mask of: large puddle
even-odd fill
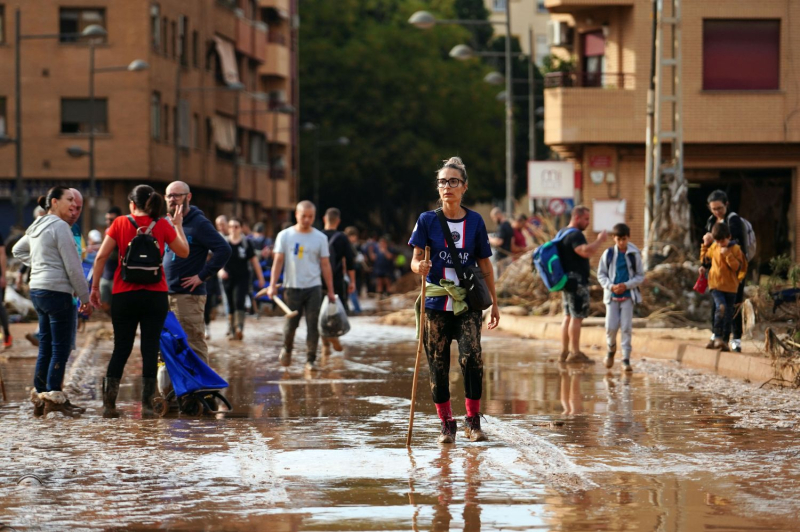
[[[367,318],[353,320],[353,331],[343,339],[347,349],[322,361],[322,370],[312,378],[304,374],[301,349],[287,372],[278,366],[281,319],[249,320],[244,344],[213,340],[213,366],[232,384],[226,393],[235,408],[225,419],[191,418],[139,419],[138,350],[130,359],[120,398],[124,418],[104,421],[97,391],[111,344],[105,340],[70,373],[87,392],[80,402],[90,409],[81,419],[34,419],[24,396],[33,368],[34,358],[14,357],[1,365],[10,401],[0,406],[0,530],[145,530],[520,530],[654,530],[659,531],[796,530],[800,504],[800,445],[793,431],[737,428],[736,418],[714,413],[711,396],[673,387],[640,371],[627,378],[598,366],[584,371],[561,369],[554,363],[555,347],[542,342],[485,336],[484,427],[491,441],[478,444],[459,438],[455,447],[441,448],[435,443],[439,427],[429,396],[426,367],[421,376],[412,451],[405,447],[415,346],[412,329],[379,325]],[[454,411],[463,417],[463,387],[455,360],[450,374]],[[42,478],[44,486],[15,484],[26,473]],[[216,322],[214,332],[219,339],[223,325]],[[301,326],[296,345],[305,343]]]

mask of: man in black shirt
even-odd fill
[[[338,227],[341,221],[340,209],[334,208],[327,209],[323,218],[324,227],[323,232],[328,237],[330,253],[330,260],[333,276],[334,291],[343,304],[345,310],[349,312],[348,295],[356,290],[355,267],[355,256],[348,237],[342,232],[338,231]],[[335,350],[341,351],[342,347],[337,338],[330,338],[322,337],[322,355],[329,354],[329,344],[333,344]],[[344,273],[346,269],[348,276],[348,283],[345,283]]]
[[[595,362],[580,351],[580,338],[582,322],[588,315],[590,310],[589,279],[590,268],[589,259],[602,245],[608,236],[603,230],[592,244],[588,244],[583,232],[589,226],[590,220],[590,208],[580,205],[574,208],[568,228],[577,229],[569,232],[557,245],[561,264],[568,277],[568,281],[563,291],[562,297],[564,316],[562,324],[562,350],[559,361],[573,363],[593,363]]]

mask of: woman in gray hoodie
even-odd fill
[[[39,197],[39,205],[49,213],[35,220],[13,248],[13,255],[31,268],[30,285],[30,297],[39,317],[40,341],[32,394],[35,417],[54,411],[58,411],[70,416],[82,413],[82,409],[71,404],[62,390],[62,383],[73,340],[73,293],[79,297],[82,303],[81,312],[90,312],[89,291],[73,236],[67,221],[76,209],[75,198],[70,188],[56,186],[49,190],[47,196]]]

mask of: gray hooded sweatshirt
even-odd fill
[[[25,235],[13,247],[13,255],[31,268],[30,289],[46,290],[76,294],[84,304],[89,302],[89,289],[69,225],[58,216],[50,214],[36,219],[27,230]]]

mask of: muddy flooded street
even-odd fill
[[[796,431],[742,427],[738,417],[724,413],[712,392],[682,385],[635,361],[633,376],[622,376],[618,366],[609,374],[600,363],[584,369],[558,367],[556,345],[498,335],[484,335],[485,384],[482,405],[488,442],[471,444],[463,436],[463,385],[455,357],[450,373],[453,407],[461,430],[455,446],[437,446],[439,423],[429,394],[427,368],[423,362],[411,452],[405,446],[416,343],[413,328],[380,325],[374,318],[353,318],[353,331],[342,339],[346,350],[321,359],[318,374],[305,374],[303,350],[297,350],[288,371],[279,366],[281,318],[249,319],[244,344],[225,341],[222,321],[215,321],[211,343],[212,366],[231,384],[225,392],[234,410],[216,418],[169,417],[141,420],[138,398],[141,362],[137,347],[126,370],[119,401],[123,418],[103,420],[99,389],[111,349],[108,337],[74,358],[68,375],[85,393],[72,401],[89,408],[81,419],[35,419],[25,395],[35,360],[32,346],[0,362],[9,401],[0,406],[0,530],[220,530],[231,531],[332,530],[651,530],[655,531],[796,530],[800,511],[800,447]],[[25,475],[36,475],[44,484],[17,481]],[[295,345],[304,346],[304,329],[301,325]]]

